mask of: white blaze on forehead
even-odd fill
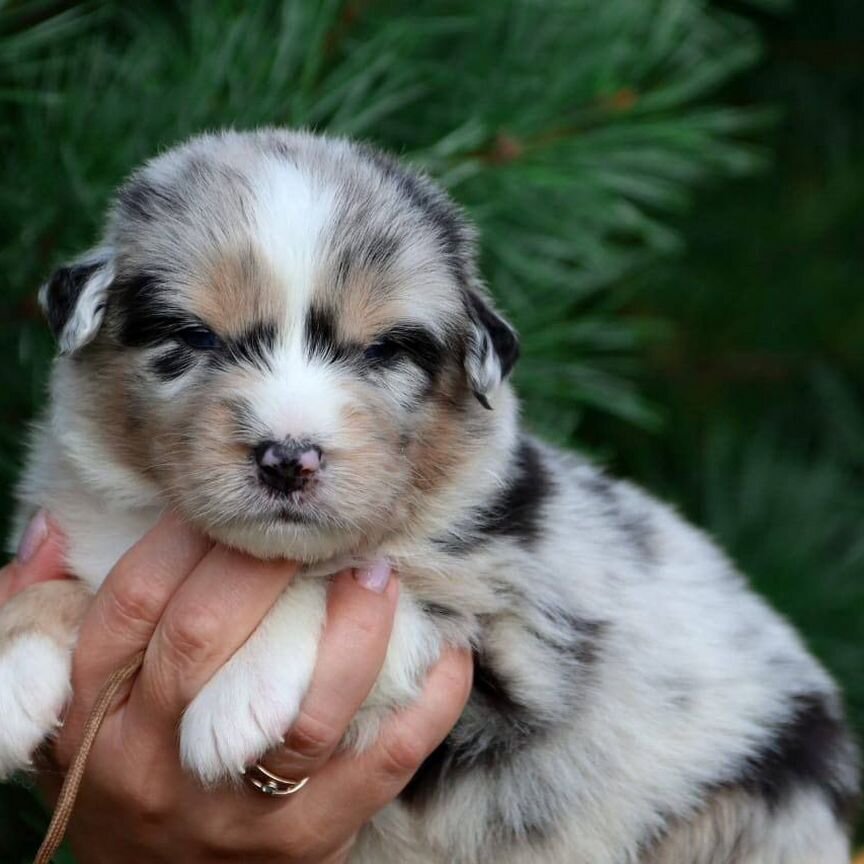
[[[305,324],[322,258],[326,233],[334,217],[336,189],[286,161],[269,160],[256,181],[254,224],[260,252],[268,262],[285,300],[286,318],[278,329],[278,342],[272,356],[272,367],[251,390],[250,400],[260,420],[275,440],[294,438],[325,446],[338,435],[344,400],[335,370],[325,362],[310,361],[305,348]]]
[[[255,180],[254,225],[255,235],[261,254],[266,258],[287,300],[288,330],[297,330],[297,335],[301,334],[314,289],[316,270],[320,261],[326,229],[333,222],[336,192],[322,180],[288,162],[275,160],[266,160],[264,168]]]

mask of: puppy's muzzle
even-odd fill
[[[258,477],[264,485],[282,494],[289,494],[303,489],[317,474],[322,466],[323,456],[321,449],[314,445],[289,440],[280,442],[272,441],[261,442],[253,451],[258,470]]]

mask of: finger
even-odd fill
[[[183,711],[219,668],[246,642],[297,572],[298,564],[284,560],[262,561],[222,546],[215,546],[204,557],[175,594],[161,618],[147,649],[139,679],[130,698],[128,716],[142,718],[148,725],[167,724],[173,731]]]
[[[58,749],[62,753],[64,742],[76,742],[98,693],[110,674],[147,646],[166,606],[179,586],[210,548],[210,541],[188,527],[175,514],[167,514],[118,561],[99,590],[82,625],[73,662],[73,699],[69,709]]]
[[[267,769],[283,777],[306,777],[326,762],[343,737],[350,722],[374,686],[385,658],[398,596],[398,581],[390,576],[389,565],[382,561],[365,571],[346,571],[335,579],[328,595],[327,623],[321,641],[311,686],[302,703],[298,718],[286,736],[284,746],[270,752],[262,761]]]
[[[304,818],[313,834],[331,824],[359,828],[398,795],[425,760],[443,740],[461,715],[471,690],[472,663],[469,651],[448,649],[430,672],[422,694],[417,703],[400,712],[385,724],[375,745],[359,757],[348,752],[336,755],[298,794],[297,805],[302,802]]]
[[[0,605],[25,588],[43,581],[65,578],[64,539],[61,532],[43,509],[34,515],[21,537],[15,559],[0,570]]]

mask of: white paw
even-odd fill
[[[70,695],[71,653],[46,636],[34,633],[28,633],[15,638],[0,650],[0,780],[30,766],[33,755],[43,741],[55,733],[58,727],[62,711]]]
[[[264,658],[245,657],[242,648],[210,681],[192,702],[183,716],[180,732],[181,759],[185,767],[207,785],[224,780],[239,779],[246,767],[255,762],[268,750],[281,743],[297,716],[300,704],[309,684],[313,664],[298,657],[280,656],[281,652]]]

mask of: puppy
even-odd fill
[[[277,130],[200,136],[144,165],[118,192],[100,245],[50,279],[40,299],[61,348],[52,373],[50,403],[35,432],[19,496],[18,530],[37,507],[47,506],[69,537],[69,567],[82,580],[75,596],[35,599],[26,591],[0,612],[0,771],[20,770],[56,723],[69,692],[70,654],[83,607],[79,593],[95,590],[122,553],[171,506],[216,540],[260,557],[290,557],[309,564],[255,633],[194,699],[181,721],[180,746],[184,766],[206,784],[235,779],[290,728],[311,675],[325,612],[326,577],[343,563],[385,556],[401,574],[403,589],[385,668],[345,743],[367,747],[383,715],[412,700],[444,643],[471,646],[476,661],[473,694],[456,728],[397,800],[365,828],[351,860],[362,864],[559,862],[563,864],[839,864],[848,860],[847,828],[857,783],[856,754],[845,729],[837,688],[787,624],[759,599],[713,543],[656,500],[574,455],[549,448],[520,430],[517,403],[507,379],[518,355],[517,336],[491,305],[477,271],[472,228],[443,191],[379,153],[351,142]]]

